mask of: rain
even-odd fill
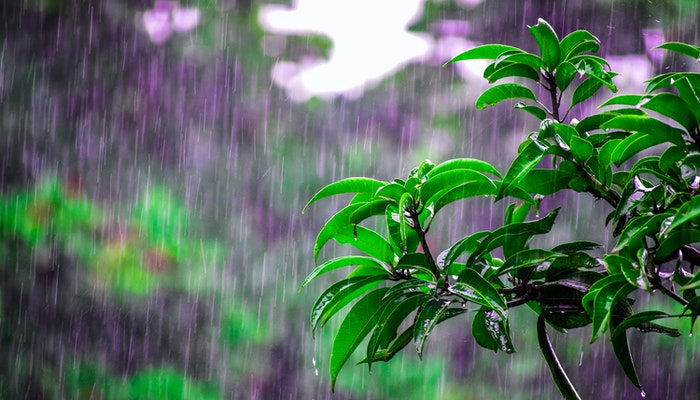
[[[662,71],[699,68],[686,60],[667,59],[651,48],[666,40],[698,44],[700,6],[694,1],[536,0],[515,1],[445,0],[376,1],[322,0],[262,1],[240,0],[25,0],[0,3],[0,395],[4,399],[560,399],[537,345],[534,314],[518,309],[511,317],[517,354],[495,353],[479,347],[470,333],[469,319],[457,317],[439,326],[427,341],[421,360],[410,345],[390,363],[374,363],[371,372],[355,358],[344,367],[332,394],[328,362],[338,319],[312,334],[308,315],[316,299],[334,279],[322,277],[299,292],[301,282],[314,267],[313,247],[317,231],[342,204],[337,198],[300,211],[315,192],[333,181],[356,175],[387,180],[405,176],[424,159],[441,162],[456,157],[479,157],[505,172],[524,137],[539,126],[537,120],[506,105],[476,110],[473,103],[488,84],[481,76],[485,63],[467,62],[442,67],[454,55],[481,43],[504,43],[535,52],[536,46],[526,29],[543,17],[560,33],[586,28],[601,40],[601,53],[610,61],[621,93],[642,93],[645,80]],[[696,368],[700,358],[696,338],[631,333],[630,346],[648,399],[700,397]],[[629,383],[605,339],[589,344],[588,329],[552,334],[553,344],[584,399],[639,398],[639,390]],[[487,199],[471,199],[445,210],[433,223],[429,240],[440,251],[465,234],[495,227],[503,220],[504,205]],[[608,213],[607,204],[567,194],[546,201],[574,204],[558,218],[551,236],[565,240],[613,240],[590,216]],[[594,111],[592,100],[573,110],[572,121]],[[347,253],[345,246],[328,245],[321,257]]]

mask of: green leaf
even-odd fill
[[[422,221],[429,221],[441,209],[445,206],[455,201],[471,197],[492,196],[496,195],[498,188],[494,181],[475,181],[463,183],[450,189],[440,191],[430,198],[425,204],[426,208],[424,212],[425,216]]]
[[[388,183],[369,178],[347,178],[333,183],[326,186],[312,197],[302,210],[302,213],[313,203],[317,200],[335,195],[349,193],[368,193],[372,194]]]
[[[561,52],[559,40],[556,34],[550,25],[544,20],[540,18],[537,25],[528,27],[531,33],[535,38],[539,47],[542,60],[550,72],[554,71],[560,63]]]
[[[692,85],[687,77],[683,77],[683,78],[675,80],[673,84],[676,88],[682,100],[685,101],[689,109],[693,115],[697,124],[700,124],[700,100],[697,93],[698,87]]]
[[[451,304],[451,301],[443,299],[430,298],[424,305],[415,320],[413,336],[419,358],[422,358],[423,347],[426,339],[440,320],[441,315],[444,313]]]
[[[384,349],[389,349],[392,343],[397,337],[398,329],[403,321],[415,310],[420,306],[433,297],[427,293],[417,292],[407,292],[404,298],[392,298],[385,308],[368,342],[367,353],[367,361],[371,369],[371,362],[375,360],[377,353]]]
[[[561,52],[563,60],[566,60],[583,52],[588,51],[595,52],[598,50],[590,50],[586,49],[586,46],[582,46],[582,44],[593,42],[594,43],[599,44],[599,39],[586,30],[577,30],[570,33],[563,38],[560,43]],[[586,45],[588,46],[593,47],[590,45]]]
[[[617,92],[616,86],[612,83],[612,78],[618,74],[610,71],[605,71],[605,66],[610,67],[606,60],[597,56],[583,55],[571,59],[571,63],[576,66],[579,72],[583,73],[589,77],[598,81],[610,89],[613,93]]]
[[[490,233],[483,239],[472,253],[467,261],[467,265],[473,265],[485,253],[504,245],[508,242],[508,249],[504,248],[504,256],[509,257],[513,254],[521,250],[525,244],[532,236],[540,234],[548,233],[551,229],[560,208],[556,208],[543,218],[538,220],[528,222],[508,224],[497,229]]]
[[[669,73],[658,75],[647,82],[649,82],[645,91],[648,93],[667,87],[673,86],[682,79],[687,79],[691,87],[700,87],[700,74],[692,72],[681,72],[677,73]]]
[[[485,348],[496,351],[500,350],[510,354],[516,351],[512,343],[510,336],[510,332],[507,320],[503,318],[500,314],[492,310],[481,308],[475,315],[472,324],[472,334],[479,345]]]
[[[465,268],[460,274],[456,282],[448,288],[449,291],[467,300],[496,311],[505,321],[507,318],[507,306],[505,301],[496,288],[475,271],[469,268]]]
[[[622,333],[611,340],[614,352],[618,361],[629,380],[642,392],[642,397],[646,396],[645,395],[638,377],[636,371],[631,355],[627,338],[626,332]],[[611,322],[611,330],[615,329],[617,325],[617,318],[613,318],[613,322]]]
[[[342,280],[332,285],[320,295],[312,308],[310,321],[312,330],[312,335],[315,335],[315,331],[317,327],[323,327],[328,320],[339,311],[366,292],[381,283],[381,281],[388,279],[388,273],[383,275],[365,276],[358,276]]]
[[[398,269],[419,269],[432,275],[431,267],[426,255],[423,253],[409,253],[402,256],[395,268]]]
[[[692,312],[691,313],[690,334],[694,333],[693,332],[694,325],[697,319],[700,314],[700,296],[696,296],[691,299],[686,306],[683,312],[684,315],[688,311]],[[699,272],[696,276],[700,274]]]
[[[535,168],[528,172],[521,180],[519,184],[520,188],[531,194],[536,194],[544,196],[548,196],[568,187],[568,184],[575,175],[569,173],[561,170],[553,169],[543,169]]]
[[[544,316],[540,315],[537,322],[537,333],[539,346],[545,360],[550,370],[554,382],[564,399],[581,399],[564,370],[555,353],[546,331],[546,326]]]
[[[700,271],[699,271],[683,286],[678,289],[681,291],[692,290],[696,290],[700,285]],[[696,231],[694,231],[699,233],[700,233],[700,232]]]
[[[690,201],[686,202],[681,206],[673,217],[671,224],[667,228],[662,231],[665,236],[678,227],[687,222],[694,220],[699,221],[698,219],[700,216],[700,196],[695,196]]]
[[[486,59],[495,59],[505,52],[512,51],[523,51],[512,46],[497,44],[487,44],[485,45],[481,45],[466,51],[456,56],[444,64],[443,67],[455,62],[467,60]]]
[[[541,249],[525,249],[509,257],[499,269],[497,273],[499,275],[509,272],[514,269],[519,268],[536,266],[550,261],[556,258],[565,256],[564,254]]]
[[[534,116],[539,120],[543,120],[547,118],[547,114],[546,110],[539,106],[533,105],[527,105],[521,102],[519,102],[514,105],[514,109],[522,110]]]
[[[648,323],[658,319],[676,317],[661,311],[651,310],[646,310],[632,315],[626,318],[616,325],[612,331],[612,339],[614,339],[626,332],[627,329],[632,328],[637,328],[640,332],[658,331],[658,325]],[[675,337],[680,336],[680,332],[676,329],[661,327],[666,329],[660,332]]]
[[[521,51],[511,52],[505,53],[498,57],[493,65],[494,65],[494,70],[500,68],[504,65],[515,64],[523,64],[530,67],[534,72],[535,70],[538,74],[542,67],[542,59],[535,55],[527,52]]]
[[[351,226],[350,217],[357,209],[361,207],[364,203],[356,203],[349,205],[337,212],[334,216],[330,218],[318,233],[314,246],[314,261],[316,261],[321,250],[325,245],[329,241],[349,226]]]
[[[489,83],[493,83],[503,78],[520,77],[530,79],[536,82],[539,82],[539,73],[528,65],[520,63],[509,63],[496,69],[486,77]]]
[[[384,308],[377,306],[382,304],[381,301],[388,288],[384,287],[375,290],[369,293],[359,300],[351,309],[343,321],[334,339],[332,347],[332,351],[330,359],[330,372],[333,390],[339,373],[345,363],[361,342],[377,324],[377,320]]]
[[[555,79],[557,86],[561,92],[565,91],[569,86],[578,72],[575,66],[569,62],[562,62],[557,69],[555,73]]]
[[[696,61],[700,60],[700,47],[691,45],[685,43],[677,42],[668,42],[655,47],[657,49],[663,49],[668,50],[694,58]]]
[[[613,309],[619,298],[625,296],[636,288],[628,283],[625,277],[621,275],[611,275],[596,282],[591,288],[588,294],[584,296],[582,303],[591,317],[592,321],[592,332],[591,343],[593,342],[608,329]]]
[[[466,169],[454,169],[430,176],[420,187],[420,199],[423,204],[427,204],[432,197],[439,192],[447,191],[465,183],[474,182],[488,183],[495,188],[495,184],[486,176],[479,172]]]
[[[659,160],[659,169],[663,172],[667,173],[671,170],[678,167],[678,163],[688,154],[684,147],[678,146],[669,146],[662,154]]]
[[[518,83],[505,83],[503,84],[493,86],[484,91],[476,100],[476,108],[480,110],[485,108],[487,106],[492,106],[501,101],[514,98],[522,98],[535,101],[536,97],[532,91],[532,90]]]
[[[594,152],[593,145],[587,140],[576,135],[572,135],[569,144],[571,148],[571,152],[576,160],[581,163],[584,163],[590,159]]]
[[[622,129],[629,132],[640,132],[663,140],[658,143],[669,142],[682,147],[685,145],[684,132],[665,123],[656,118],[646,116],[626,115],[621,115],[606,122],[601,127],[605,129]]]
[[[380,262],[370,257],[358,256],[344,256],[329,260],[318,266],[305,278],[299,288],[299,292],[311,281],[320,275],[336,269],[348,266],[369,266],[380,270],[387,271],[387,267]]]
[[[337,232],[334,239],[341,244],[349,244],[368,255],[386,263],[386,264],[391,265],[395,263],[397,258],[392,247],[384,237],[374,231],[358,225],[349,225]]]
[[[617,166],[618,166],[633,156],[640,152],[662,143],[666,141],[664,137],[660,136],[653,136],[642,132],[638,132],[629,136],[617,145],[611,155],[611,161]]]
[[[616,245],[611,252],[615,253],[628,246],[631,246],[634,251],[643,245],[644,236],[654,236],[654,234],[659,232],[662,222],[672,215],[668,213],[661,213],[663,214],[649,215],[645,215],[633,218],[627,224],[621,234]]]
[[[620,256],[616,254],[606,254],[604,258],[608,269],[611,273],[614,271],[623,275],[630,284],[645,290],[649,291],[651,290],[651,286],[648,280],[645,269],[638,264],[633,262],[629,258]]]
[[[479,245],[479,240],[492,233],[489,231],[481,231],[472,234],[461,239],[454,243],[448,250],[444,259],[444,267],[445,269],[451,265],[458,257],[465,253],[473,253]]]
[[[582,240],[580,241],[575,241],[561,244],[556,246],[550,250],[554,252],[565,253],[580,251],[584,251],[591,250],[602,247],[602,244],[595,242]]]
[[[511,187],[517,185],[539,162],[542,158],[547,145],[536,140],[532,140],[518,154],[511,164],[501,184],[500,189],[495,199],[497,201],[509,194],[512,190]]]
[[[384,215],[387,207],[390,204],[392,204],[392,200],[390,200],[381,198],[379,199],[372,200],[361,205],[350,214],[349,219],[350,224],[357,224],[363,221],[368,218],[379,215]]]
[[[500,172],[488,162],[477,159],[469,158],[458,158],[454,159],[451,159],[437,165],[427,174],[428,179],[432,178],[435,175],[445,172],[456,170],[471,170],[479,172],[491,174],[499,178],[502,178]]]
[[[594,95],[604,84],[600,81],[589,77],[579,84],[574,91],[571,102],[570,108],[588,99]]]
[[[384,186],[375,192],[375,196],[390,200],[395,203],[398,204],[401,197],[406,192],[405,185],[393,182]]]
[[[673,120],[683,127],[686,131],[691,132],[698,127],[698,122],[695,118],[687,102],[674,94],[662,92],[642,100],[638,106],[654,111]]]

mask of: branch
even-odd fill
[[[424,231],[421,226],[418,218],[418,214],[414,211],[408,211],[411,219],[413,223],[413,228],[419,236],[420,243],[428,262],[431,271],[437,283],[441,277],[441,276],[434,259],[430,251],[429,244],[428,246],[425,233],[428,231]]]

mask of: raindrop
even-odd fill
[[[640,395],[642,396],[640,397],[646,397],[646,395],[645,391],[641,391]]]

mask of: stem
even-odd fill
[[[531,300],[533,299],[527,294],[526,294],[521,297],[511,300],[506,302],[507,308],[511,308],[525,304]]]
[[[607,187],[602,183],[595,178],[585,167],[577,163],[576,165],[579,171],[582,172],[595,188],[599,192],[597,193],[590,191],[593,195],[599,195],[614,208],[616,208],[620,200],[620,195],[616,192]]]
[[[649,281],[653,288],[657,289],[669,297],[685,307],[689,303],[687,301],[671,290],[665,287],[662,282],[657,272],[656,265],[653,260],[653,257],[650,256],[645,263],[643,267],[644,271],[647,275]],[[645,243],[644,247],[647,252],[651,253],[646,244]]]
[[[650,279],[650,282],[654,288],[659,290],[666,295],[685,307],[688,303],[688,301],[684,299],[674,292],[664,286],[663,285],[658,277],[655,277],[655,279]]]
[[[434,259],[431,253],[425,234],[428,231],[424,231],[421,226],[418,218],[418,214],[413,211],[409,211],[411,219],[413,223],[413,228],[419,236],[420,243],[428,262],[428,264],[436,282],[441,278],[441,276]]]
[[[562,122],[559,115],[559,102],[557,98],[557,86],[555,77],[551,73],[547,72],[544,77],[550,87],[547,88],[550,93],[551,102],[552,108],[552,117],[558,122]]]

